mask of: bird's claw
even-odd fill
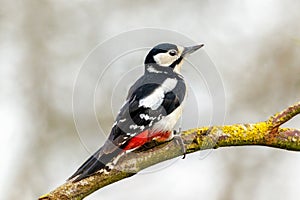
[[[180,146],[182,150],[183,155],[182,159],[185,159],[186,155],[186,150],[183,140],[181,136],[181,129],[180,127],[178,133],[175,129],[173,132],[174,136],[174,140],[176,143],[176,144],[180,145]]]

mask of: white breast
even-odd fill
[[[180,117],[182,113],[182,104],[177,108],[173,111],[173,112],[166,116],[161,119],[161,120],[154,124],[152,128],[150,129],[154,132],[163,131],[172,131],[177,122]]]

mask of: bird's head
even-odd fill
[[[154,48],[152,48],[148,54],[145,59],[145,64],[146,70],[150,71],[153,70],[153,67],[158,68],[160,68],[155,70],[157,70],[172,69],[174,72],[179,73],[181,68],[182,62],[184,57],[194,52],[204,46],[203,44],[187,47],[183,47],[178,45],[167,43],[157,44]]]

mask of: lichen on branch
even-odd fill
[[[181,136],[187,153],[191,153],[202,150],[223,147],[251,145],[257,145],[266,146],[288,150],[296,151],[300,151],[300,130],[291,128],[281,128],[280,126],[292,118],[300,113],[300,102],[297,103],[274,115],[265,121],[252,124],[241,124],[218,126],[196,128],[181,132]],[[182,150],[180,145],[173,140],[165,143],[155,145],[151,148],[142,148],[123,156],[118,162],[116,168],[108,174],[95,174],[87,178],[77,182],[68,181],[51,192],[40,197],[39,200],[52,200],[56,199],[65,200],[77,200],[82,199],[97,190],[108,185],[131,176],[148,167],[163,161],[171,159],[183,155]]]

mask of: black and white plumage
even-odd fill
[[[109,172],[116,162],[118,156],[127,151],[135,149],[152,140],[160,140],[164,141],[172,138],[173,129],[175,125],[182,113],[182,105],[186,95],[186,85],[183,77],[180,73],[180,69],[183,62],[183,58],[187,55],[201,48],[204,45],[198,45],[190,47],[183,47],[168,43],[164,43],[158,45],[151,49],[145,59],[145,70],[144,75],[137,80],[131,87],[125,102],[120,110],[107,140],[102,147],[89,158],[68,180],[78,181],[91,175],[97,172]]]

